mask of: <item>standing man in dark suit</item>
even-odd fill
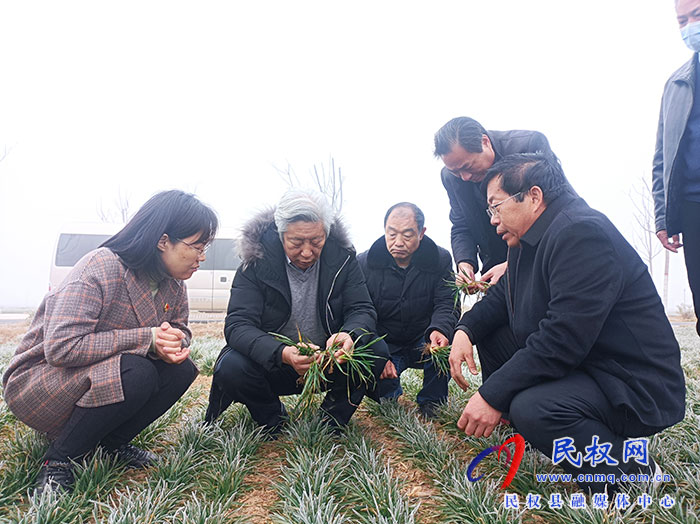
[[[432,347],[448,346],[459,314],[447,281],[451,279],[452,267],[450,254],[425,235],[424,214],[414,203],[402,202],[389,207],[384,220],[385,234],[374,242],[371,248],[358,256],[358,261],[366,279],[368,289],[377,312],[377,334],[384,335],[389,351],[389,358],[380,376],[379,393],[382,398],[398,398],[402,393],[400,374],[409,367],[423,369],[423,386],[416,399],[421,414],[430,420],[436,416],[436,407],[447,400],[449,375],[442,373],[421,353],[427,342]]]
[[[509,326],[515,343],[501,354],[487,354],[495,370],[470,399],[457,425],[469,435],[489,436],[504,412],[521,436],[546,455],[553,457],[555,440],[569,437],[579,457],[595,442],[611,444],[608,454],[612,460],[596,463],[562,461],[561,465],[585,488],[600,492],[606,487],[613,489],[623,473],[660,473],[650,458],[645,472],[635,460],[623,461],[624,441],[631,437],[647,437],[683,420],[685,389],[679,347],[647,268],[633,248],[608,219],[571,192],[558,162],[543,155],[513,155],[495,164],[486,175],[488,215],[509,249],[506,275],[458,323],[450,356],[451,375],[464,390],[467,385],[460,369],[464,361],[475,375],[472,346],[503,325]],[[616,475],[616,481],[593,482],[577,479],[578,474]]]
[[[445,165],[441,172],[441,178],[450,200],[450,219],[453,224],[451,234],[452,253],[458,268],[458,281],[465,275],[472,281],[479,270],[478,256],[481,260],[481,280],[495,284],[505,271],[506,244],[499,238],[484,212],[486,208],[485,190],[480,186],[488,169],[497,161],[509,154],[535,152],[553,154],[546,137],[541,132],[516,130],[508,131],[486,131],[480,123],[469,117],[459,117],[451,120],[438,130],[435,136],[435,156],[441,158]]]
[[[700,99],[698,87],[700,83],[700,69],[698,65],[698,52],[700,48],[700,0],[676,0],[677,17],[684,42],[694,52],[690,60],[674,73],[667,82],[663,93],[652,172],[652,189],[654,198],[656,234],[663,246],[670,251],[676,253],[680,247],[684,247],[684,257],[696,315],[700,317]],[[700,321],[695,327],[700,336]],[[680,243],[679,233],[683,233],[683,244]]]

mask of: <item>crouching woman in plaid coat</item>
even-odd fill
[[[205,257],[206,247],[215,235],[218,223],[215,213],[192,195],[174,190],[159,193],[152,197],[120,231],[81,259],[62,283],[45,297],[3,377],[5,401],[17,418],[31,427],[48,435],[51,442],[36,482],[37,493],[49,488],[71,490],[74,481],[71,463],[98,446],[133,468],[146,468],[157,458],[154,454],[131,445],[131,440],[173,405],[184,394],[199,372],[188,356],[191,333],[187,326],[188,312],[187,293],[183,281],[191,277]]]

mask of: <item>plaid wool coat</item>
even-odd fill
[[[162,281],[156,294],[152,296],[148,279],[139,277],[124,265],[117,255],[107,248],[100,248],[84,256],[57,289],[46,296],[37,311],[29,330],[22,340],[3,377],[5,401],[16,417],[32,428],[48,434],[49,438],[55,438],[66,423],[75,406],[92,408],[123,401],[120,367],[120,356],[125,353],[147,356],[152,340],[152,328],[166,321],[186,334],[183,346],[189,346],[191,334],[187,326],[188,310],[186,287],[182,281],[169,278]]]

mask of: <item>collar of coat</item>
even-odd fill
[[[581,200],[578,196],[565,193],[558,196],[548,204],[545,210],[537,219],[526,233],[521,237],[521,241],[531,246],[537,245],[542,238],[556,216],[560,213],[562,209],[568,206],[575,200]]]
[[[178,296],[183,285],[183,281],[169,277],[164,278],[159,284],[157,293],[153,296],[149,278],[129,268],[123,260],[109,248],[98,248],[92,258],[101,267],[110,267],[116,260],[123,269],[123,277],[132,306],[139,321],[142,326],[151,326],[160,325],[161,319],[168,310],[175,305],[166,301]]]
[[[421,270],[431,272],[440,272],[439,253],[436,243],[425,234],[420,243],[418,248],[411,258],[410,266],[413,266]],[[378,269],[389,267],[394,263],[394,259],[386,247],[385,237],[383,236],[375,241],[369,250],[367,256],[367,263],[369,267]]]
[[[274,214],[275,208],[269,208],[258,213],[241,228],[241,235],[238,242],[239,246],[239,255],[243,263],[244,268],[261,260],[268,257],[285,261],[284,252],[274,220]],[[330,228],[329,234],[321,256],[324,261],[333,254],[338,253],[338,248],[343,252],[355,252],[346,229],[340,218],[336,216]]]
[[[695,84],[695,70],[697,66],[698,58],[698,53],[693,53],[691,59],[685,63],[671,75],[669,81],[686,83],[692,86]]]

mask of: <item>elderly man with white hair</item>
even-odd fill
[[[351,351],[354,340],[365,332],[375,331],[376,315],[352,246],[345,229],[322,194],[310,190],[289,189],[275,208],[259,213],[243,227],[240,249],[243,264],[234,278],[224,330],[227,344],[223,349],[216,363],[206,420],[213,421],[233,401],[245,404],[254,420],[274,438],[281,430],[287,414],[279,396],[301,393],[299,378],[305,374],[314,358],[301,355],[296,348],[280,342],[270,332],[279,333],[297,340],[299,330],[307,340],[322,348],[340,342],[343,351]],[[328,392],[321,406],[324,419],[335,429],[346,425],[366,392],[366,386],[359,381],[350,379],[337,369],[328,374]],[[375,379],[379,378],[385,363],[386,345],[381,342],[374,351],[382,354],[374,362]]]

